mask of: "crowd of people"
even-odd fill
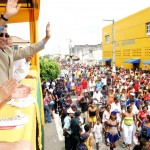
[[[96,65],[91,66],[79,63],[70,65],[69,63],[64,65],[61,64],[61,70],[66,73],[61,73],[61,76],[54,81],[50,80],[46,82],[43,82],[43,94],[44,98],[45,120],[50,123],[54,117],[54,113],[59,114],[62,124],[62,128],[64,133],[65,141],[65,149],[68,150],[88,150],[92,150],[94,142],[97,150],[101,149],[100,143],[104,140],[107,146],[112,150],[118,145],[118,140],[121,139],[123,140],[122,145],[123,148],[133,149],[148,150],[150,145],[149,141],[150,137],[150,72],[145,70],[136,70],[128,69],[121,67],[116,69],[116,73],[112,72],[112,68],[108,66]],[[76,97],[76,100],[72,99],[72,97]]]
[[[118,145],[118,141],[121,137],[123,140],[122,147],[130,149],[148,150],[150,146],[150,71],[138,70],[131,70],[121,67],[116,69],[116,73],[112,72],[112,68],[108,66],[92,65],[94,66],[85,65],[77,63],[78,64],[71,64],[62,65],[62,69],[66,72],[55,81],[51,80],[42,84],[43,92],[45,116],[45,122],[51,123],[54,113],[58,114],[61,120],[63,133],[65,138],[65,150],[92,150],[93,145],[95,144],[97,150],[101,148],[100,144],[104,138],[105,143],[113,150]],[[0,82],[0,107],[2,107],[12,98],[20,98],[28,96],[31,92],[31,88],[19,84],[13,79],[13,65],[14,61],[29,57],[43,49],[50,37],[50,24],[48,23],[46,27],[46,36],[39,42],[25,48],[19,49],[18,51],[14,51],[9,44],[9,33],[8,35],[6,24],[8,20],[18,13],[20,6],[18,4],[18,0],[7,0],[7,3],[4,14],[1,15],[0,22],[0,58],[1,56],[0,71],[1,75]],[[17,150],[30,150],[34,148],[28,140],[19,140],[21,141],[8,142],[0,141],[0,146],[2,150],[12,149]],[[72,95],[76,96],[76,101],[72,100]],[[133,141],[136,145],[132,148]],[[24,64],[28,62],[27,58],[24,63]],[[22,78],[17,81],[20,82]],[[29,65],[27,64],[28,69],[29,69]]]

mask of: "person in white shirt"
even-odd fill
[[[121,118],[121,106],[119,101],[117,97],[116,98],[115,96],[114,101],[111,105],[111,112],[115,111],[116,113],[117,111],[117,120],[120,124]]]
[[[107,80],[105,75],[102,75],[101,82],[102,80],[103,85],[107,85]]]
[[[125,83],[126,82],[122,83],[122,85],[120,89],[121,92],[124,88],[127,92],[127,85],[126,87]]]
[[[13,65],[14,65],[14,69],[13,78],[18,82],[19,82],[25,78],[33,78],[34,80],[35,77],[31,75],[29,75],[30,67],[30,62],[33,56],[34,55],[31,55],[27,57],[26,58],[15,61]]]
[[[105,135],[105,139],[106,145],[110,145],[109,144],[106,137],[106,126],[107,128],[106,122],[110,119],[111,111],[111,105],[106,105],[106,109],[103,114],[102,119],[102,123]]]
[[[130,104],[132,108],[132,112],[135,116],[137,116],[137,115],[139,112],[139,110],[138,110],[136,105],[135,104],[134,100],[132,100],[131,99]],[[133,125],[133,141],[136,145],[138,142],[138,141],[136,137],[136,127],[137,126]],[[137,117],[136,117],[136,121],[137,121]]]
[[[47,81],[46,84],[47,89],[49,89],[50,83],[51,82]]]
[[[120,96],[121,101],[121,105],[122,109],[124,109],[126,105],[127,95],[126,90],[124,89],[122,89],[121,94],[121,98]]]
[[[50,93],[53,93],[54,89],[54,86],[52,85],[51,84],[48,90]]]
[[[91,97],[93,97],[93,95],[95,88],[95,83],[93,78],[91,78],[91,80],[89,82],[89,89]]]
[[[96,124],[94,126],[93,130],[93,134],[95,141],[96,145],[96,149],[99,150],[99,143],[102,142],[102,124],[101,124],[99,119],[98,119]]]
[[[73,117],[74,113],[74,112],[70,107],[67,111],[67,115],[68,114],[64,119],[63,133],[65,137],[65,148],[66,150],[70,150],[71,148],[71,127],[70,129],[71,118]]]
[[[101,92],[96,90],[93,95],[93,100],[97,102],[101,102],[102,100],[103,95],[102,94]]]
[[[30,67],[30,60],[31,60],[33,56],[32,55],[27,57],[26,58],[15,61],[13,65],[14,65],[14,80],[15,78],[17,82],[19,82],[26,77],[29,78],[35,78],[31,75],[28,75]],[[13,41],[12,37],[9,37],[7,41],[7,45],[12,48],[13,48]]]
[[[102,121],[103,124],[106,124],[104,123],[110,119],[111,109],[111,105],[107,104],[109,105],[106,105],[106,109],[103,114]]]

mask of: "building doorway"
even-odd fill
[[[133,68],[134,72],[135,70],[139,70],[139,63],[133,63]]]
[[[111,61],[106,61],[106,66],[111,66]]]

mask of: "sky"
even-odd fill
[[[69,44],[72,46],[77,45],[92,44],[94,45],[102,43],[102,29],[103,27],[112,23],[111,21],[102,21],[106,19],[117,21],[128,16],[146,8],[150,6],[150,0],[41,0],[40,12],[39,19],[39,40],[45,37],[45,29],[47,22],[51,22],[51,38],[46,45],[44,50],[39,55],[51,54],[55,54],[59,53],[64,54],[69,53]],[[22,23],[20,29],[20,24],[10,24],[8,30],[10,35],[17,36],[25,40],[29,40],[29,23]],[[70,38],[72,42],[70,43]]]

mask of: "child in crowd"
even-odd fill
[[[96,124],[94,125],[93,132],[94,137],[96,145],[96,150],[99,150],[99,143],[102,142],[102,125],[100,119],[98,119]]]
[[[86,147],[86,142],[89,136],[88,134],[84,133],[80,135],[80,141],[77,145],[77,150],[88,150],[87,145]]]
[[[47,99],[46,95],[44,95],[44,100],[43,98],[44,102],[44,112],[45,122],[51,123],[51,115],[48,104],[48,97]]]

